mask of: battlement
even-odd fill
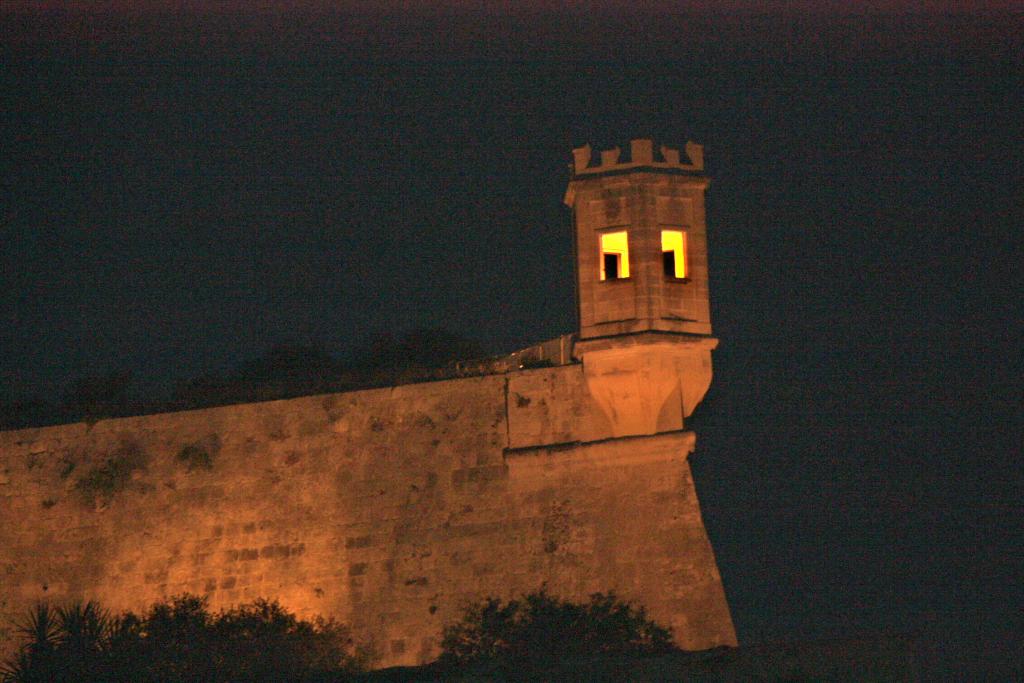
[[[620,161],[620,149],[600,152],[600,164],[590,168],[591,147],[575,150],[567,204],[572,208],[580,327],[574,332],[500,357],[452,364],[445,368],[339,373],[334,393],[0,433],[0,596],[0,661],[14,653],[13,625],[41,599],[57,604],[95,599],[112,611],[144,611],[154,602],[185,593],[202,595],[214,611],[266,597],[306,619],[320,615],[343,622],[380,667],[427,663],[439,656],[445,625],[457,622],[466,606],[491,597],[510,599],[542,588],[558,598],[580,602],[596,592],[614,592],[670,628],[676,644],[689,651],[736,644],[736,636],[687,460],[696,442],[684,423],[710,386],[712,348],[708,292],[702,146],[689,142],[681,152],[642,139],[630,141],[630,161]]]
[[[681,152],[661,144],[656,153],[652,140],[643,138],[630,141],[628,161],[618,147],[600,152],[600,163],[591,166],[592,149],[589,145],[573,150],[572,172],[563,201],[572,209],[577,263],[577,299],[581,340],[655,330],[682,334],[711,335],[708,287],[706,233],[704,194],[710,182],[704,171],[703,146],[689,141]]]
[[[570,167],[574,177],[624,171],[641,167],[698,173],[704,171],[703,146],[688,140],[683,150],[688,162],[682,160],[680,150],[661,145],[658,149],[659,160],[655,160],[654,145],[651,139],[635,139],[630,141],[629,161],[620,161],[622,149],[618,147],[600,152],[600,161],[598,165],[591,166],[593,151],[589,144],[573,150],[573,163]]]

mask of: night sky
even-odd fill
[[[885,9],[842,16],[805,2],[802,10],[758,16],[734,2],[731,11],[638,12],[604,4],[566,10],[470,11],[322,11],[318,8],[205,11],[0,12],[0,400],[60,397],[76,377],[131,371],[136,393],[156,397],[188,377],[225,371],[281,342],[313,343],[342,358],[378,335],[444,327],[499,353],[574,330],[570,213],[562,204],[572,147],[609,148],[643,136],[676,147],[691,139],[704,144],[709,174],[708,214],[715,380],[691,423],[699,438],[691,463],[741,642],[747,644],[892,632],[917,636],[925,671],[1024,676],[1024,576],[1021,283],[1024,170],[1024,13],[1012,11],[908,14]]]

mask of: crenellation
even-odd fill
[[[606,173],[648,167],[659,169],[670,169],[684,171],[704,171],[703,149],[701,145],[688,141],[683,151],[688,161],[683,161],[680,150],[661,145],[657,148],[660,160],[655,157],[653,142],[649,139],[635,139],[630,141],[630,161],[620,161],[622,149],[617,147],[599,152],[600,163],[596,166],[591,166],[593,151],[589,144],[573,150],[573,163],[571,168],[574,175]]]
[[[215,610],[260,597],[272,598],[302,617],[329,616],[349,623],[358,642],[377,648],[379,666],[423,663],[438,655],[442,627],[483,597],[510,598],[543,588],[570,600],[609,590],[645,606],[652,618],[672,626],[677,644],[696,650],[736,642],[721,580],[704,527],[687,459],[696,439],[683,425],[711,383],[711,349],[703,205],[703,149],[688,142],[684,164],[678,151],[641,139],[630,141],[628,162],[617,148],[600,152],[600,165],[590,168],[590,146],[573,150],[575,172],[566,201],[576,201],[581,328],[577,332],[474,367],[487,368],[480,376],[251,404],[0,433],[0,523],[0,546],[7,598],[0,596],[0,633],[36,600],[99,599],[109,610],[137,610],[186,590],[202,594]],[[598,282],[597,230],[631,233],[629,278]],[[688,230],[690,267],[686,282],[664,279],[659,232],[666,224]],[[111,457],[123,457],[133,467],[125,485],[83,493],[82,481]],[[208,450],[209,466],[194,466],[188,448]],[[539,360],[553,367],[521,368]]]
[[[613,149],[600,152],[601,163],[601,167],[607,167],[617,165],[621,151],[618,147],[613,148]]]

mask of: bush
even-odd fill
[[[635,608],[617,600],[614,594],[593,594],[588,603],[576,604],[557,599],[542,591],[505,603],[492,598],[470,608],[460,622],[444,630],[442,664],[458,666],[486,662],[515,666],[524,664],[545,665],[566,657],[594,655],[598,653],[636,655],[663,653],[673,649],[670,631],[648,619],[642,607]]]
[[[41,604],[18,630],[26,640],[16,658],[8,663],[0,676],[5,683],[83,681],[181,682],[190,681],[287,681],[336,680],[361,669],[348,629],[331,620],[299,620],[276,603],[263,600],[211,615],[203,598],[186,595],[153,606],[142,618],[130,613],[113,618],[93,602],[56,610]]]

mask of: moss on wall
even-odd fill
[[[609,589],[645,605],[654,619],[674,626],[676,639],[686,647],[701,648],[735,641],[714,558],[706,538],[686,458],[694,443],[691,433],[576,443],[582,436],[599,434],[603,419],[583,391],[579,365],[497,375],[322,396],[0,433],[0,632],[36,600],[97,599],[112,610],[139,609],[156,600],[186,591],[208,596],[214,609],[268,596],[303,617],[322,614],[351,624],[358,639],[376,649],[380,665],[419,663],[437,655],[441,629],[467,605],[489,595],[508,598],[543,587],[571,600]]]
[[[130,483],[135,472],[146,468],[148,458],[144,450],[135,441],[129,441],[119,446],[110,456],[103,459],[101,463],[95,465],[77,479],[74,486],[82,501],[89,505],[110,503],[115,495],[126,489]]]

